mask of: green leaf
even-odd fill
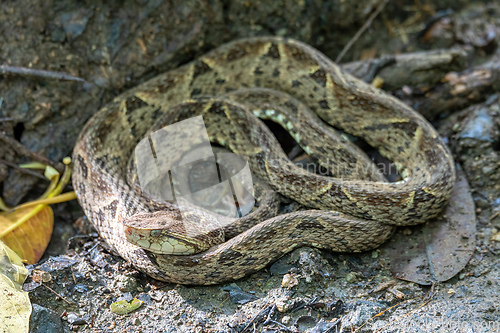
[[[113,303],[110,306],[111,311],[114,313],[121,315],[125,315],[135,310],[140,307],[143,303],[144,302],[135,298],[129,302],[125,300],[121,300]]]

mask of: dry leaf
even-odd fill
[[[473,253],[475,248],[475,236],[476,224],[475,207],[468,183],[462,170],[457,168],[457,180],[449,203],[443,216],[435,221],[419,226],[404,229],[412,233],[405,235],[401,232],[397,233],[383,248],[391,259],[391,271],[396,278],[418,283],[424,285],[445,281],[453,277],[465,267]]]
[[[51,182],[47,189],[39,200],[32,201],[16,207],[13,209],[6,207],[0,199],[0,209],[5,210],[0,215],[0,238],[28,264],[33,264],[39,261],[48,245],[52,234],[54,219],[52,209],[46,205],[67,201],[76,198],[75,193],[71,192],[60,194],[70,179],[72,169],[70,157],[63,160],[65,167],[64,173],[61,177],[57,170],[49,166],[36,162],[23,165],[20,167],[40,169],[44,170],[44,174]]]
[[[2,241],[21,257],[27,264],[33,264],[39,261],[48,245],[52,234],[54,221],[53,212],[50,206],[44,206],[40,211],[6,234],[2,237]],[[9,214],[0,214],[0,233],[10,228],[13,224],[25,218],[32,212],[35,207],[20,208]]]
[[[21,259],[0,240],[0,332],[11,333],[15,333],[28,332],[29,328],[29,321],[31,313],[31,306],[28,294],[22,290],[22,285],[29,271],[24,267]]]

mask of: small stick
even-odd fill
[[[248,329],[249,329],[252,324],[256,325],[255,324],[255,322],[258,317],[262,315],[261,314],[268,309],[273,309],[271,308],[273,307],[268,305],[272,302],[267,302],[264,306],[261,311],[260,311],[250,319],[246,326],[243,328],[242,332],[244,332]]]
[[[336,320],[330,328],[325,331],[324,332],[324,333],[328,333],[333,332],[333,331],[337,326],[338,324],[341,320],[341,318],[340,318]]]
[[[293,330],[292,330],[286,326],[274,320],[272,320],[272,317],[276,308],[276,306],[274,303],[271,309],[268,314],[267,318],[263,324],[262,325],[264,326],[269,324],[270,323],[274,324],[289,332],[298,332]]]
[[[490,251],[492,254],[496,255],[498,254],[496,250],[487,245],[485,245],[486,249]]]
[[[53,167],[61,173],[64,171],[64,167],[61,163],[57,163],[50,160],[43,156],[31,151],[23,145],[17,141],[12,138],[7,136],[5,133],[0,131],[0,141],[2,141],[9,145],[18,155],[23,155],[28,157],[33,160],[38,161],[44,164],[49,165]]]
[[[262,324],[265,325],[272,320],[272,317],[276,308],[276,306],[274,303],[270,311],[269,311],[266,321]]]
[[[359,38],[371,24],[373,20],[377,17],[386,5],[387,4],[389,0],[383,0],[379,5],[375,11],[362,26],[351,39],[343,49],[337,57],[335,61],[337,63],[339,63],[345,54]]]
[[[425,300],[421,305],[405,314],[398,319],[399,320],[403,318],[408,317],[412,314],[414,313],[421,308],[422,308],[428,304],[432,301],[432,298]],[[373,332],[379,332],[390,325],[396,323],[394,322],[395,323],[390,323],[384,326],[379,328],[375,331]],[[381,315],[382,314],[386,311],[396,306],[405,303],[403,302],[401,303],[399,303],[391,307],[376,315],[377,316]],[[358,328],[353,332],[357,332],[361,327],[365,325],[368,321]],[[372,316],[372,318],[370,320],[374,318]]]
[[[61,80],[82,82],[86,82],[84,79],[77,77],[71,75],[63,72],[58,72],[43,70],[21,67],[4,65],[0,65],[0,74],[13,74],[26,76],[41,77],[52,79]]]
[[[54,290],[46,285],[42,283],[42,285],[48,289],[57,296],[70,305],[73,305],[73,303],[72,303],[65,298],[61,295],[59,294]]]
[[[30,169],[22,168],[17,165],[6,160],[0,158],[0,163],[4,164],[21,172],[44,180],[47,181],[49,181],[49,179],[48,179],[42,175],[31,170]]]
[[[280,328],[285,330],[289,332],[296,333],[299,331],[293,330],[291,329],[277,321],[273,320],[268,320],[264,325],[270,323],[274,324],[280,327]]]

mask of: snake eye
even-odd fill
[[[151,230],[151,236],[153,237],[157,237],[161,235],[161,230]]]

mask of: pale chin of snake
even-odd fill
[[[74,149],[74,164],[73,184],[79,200],[88,218],[111,248],[141,271],[157,279],[174,283],[200,285],[221,283],[241,278],[261,269],[295,248],[309,246],[340,252],[360,252],[375,248],[388,239],[397,225],[412,225],[425,222],[439,215],[448,200],[455,181],[455,170],[452,156],[434,128],[419,114],[395,98],[341,71],[338,66],[316,49],[295,40],[275,37],[258,37],[234,41],[219,47],[188,64],[160,75],[118,96],[94,115],[85,125]],[[212,140],[238,154],[248,158],[252,172],[275,190],[311,209],[270,217],[265,213],[246,220],[249,229],[200,253],[185,255],[159,254],[127,242],[125,223],[132,222],[140,224],[157,217],[168,219],[173,205],[165,203],[161,211],[127,181],[127,172],[134,148],[159,122],[164,126],[202,114]],[[268,128],[253,114],[277,122],[288,131],[307,153],[320,161],[322,153],[337,159],[332,177],[308,172],[290,162]],[[388,184],[358,148],[353,148],[333,127],[363,139],[396,165],[403,180]]]

